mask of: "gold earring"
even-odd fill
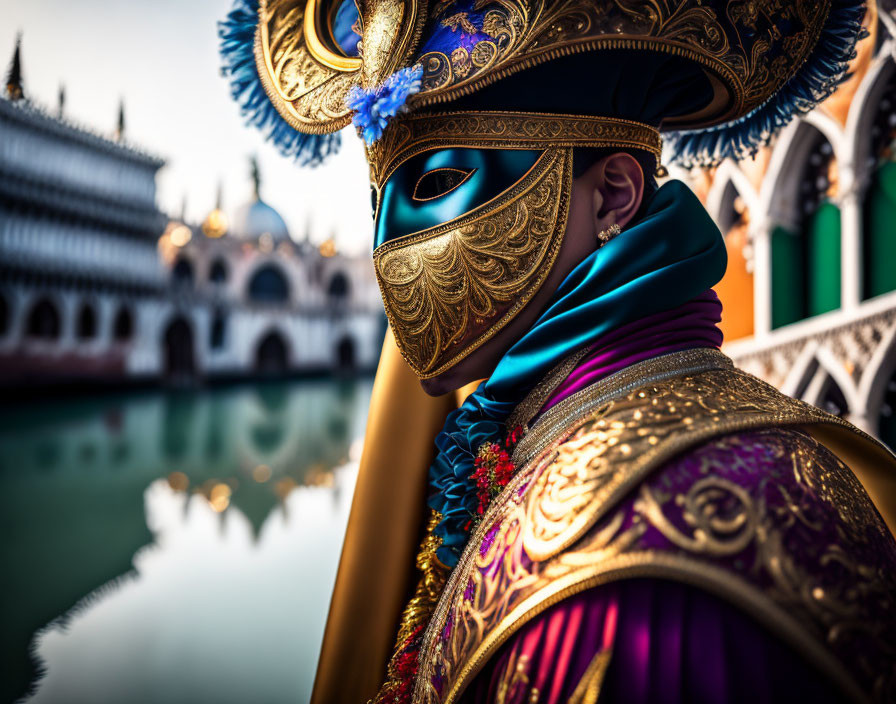
[[[600,246],[602,246],[617,236],[621,233],[621,226],[615,223],[608,228],[598,233],[597,237],[600,241]]]

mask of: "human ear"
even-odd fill
[[[592,207],[593,226],[595,234],[606,231],[614,225],[624,228],[637,213],[641,205],[644,193],[644,175],[641,166],[633,156],[623,151],[605,157],[596,162],[584,175],[593,186]]]

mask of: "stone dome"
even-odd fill
[[[290,240],[288,229],[281,215],[273,208],[260,199],[256,199],[240,208],[237,212],[230,230],[233,235],[248,240],[256,241],[266,234],[270,235],[274,243],[277,243]]]

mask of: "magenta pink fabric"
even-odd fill
[[[723,341],[723,335],[717,326],[721,319],[722,306],[715,292],[709,290],[697,298],[677,308],[654,315],[621,327],[598,340],[587,355],[567,378],[554,392],[542,408],[543,412],[580,390],[611,374],[635,363],[664,354],[695,348],[719,348]]]
[[[710,594],[682,583],[640,579],[605,585],[566,599],[523,627],[493,659],[460,700],[465,704],[567,704],[595,654],[612,647],[610,661],[601,689],[600,704],[622,702],[634,704],[792,704],[799,701],[826,704],[841,701],[835,688],[793,651],[735,607]],[[515,670],[522,661],[524,676],[506,677],[502,673]]]

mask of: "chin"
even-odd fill
[[[446,386],[439,376],[431,379],[421,379],[420,382],[421,386],[426,393],[431,396],[440,396],[452,390]]]
[[[421,385],[425,392],[432,396],[440,396],[460,389],[467,385],[489,377],[500,359],[509,347],[513,339],[508,339],[507,329],[456,364],[438,375],[430,379],[420,380]]]
[[[478,381],[487,376],[477,365],[471,364],[472,360],[468,358],[457,365],[430,379],[421,379],[420,384],[426,393],[432,396],[440,396],[458,390],[474,381]]]
[[[464,385],[463,380],[459,381],[454,378],[453,370],[449,370],[444,373],[430,379],[420,379],[421,386],[426,393],[431,396],[440,396],[458,389]]]
[[[477,352],[444,372],[430,379],[420,380],[421,386],[428,395],[439,396],[456,391],[474,382],[478,383],[489,376],[497,361],[490,358],[486,358]]]

